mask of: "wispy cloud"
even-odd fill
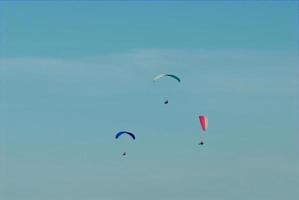
[[[89,95],[93,96],[102,95],[102,96],[109,95],[124,91],[124,87],[128,91],[141,91],[148,87],[152,77],[159,73],[169,72],[179,74],[183,80],[182,92],[193,93],[201,93],[234,92],[240,94],[259,94],[266,93],[278,95],[295,95],[298,88],[297,68],[298,62],[298,56],[285,52],[226,51],[207,50],[203,49],[199,51],[185,50],[155,49],[136,49],[130,51],[116,54],[87,57],[72,59],[40,58],[26,58],[0,59],[2,88],[5,92],[5,98],[9,99],[12,94],[14,98],[20,99],[26,92],[34,97],[38,97],[39,94],[50,95],[71,95],[72,97]],[[198,86],[199,90],[194,90],[194,85]]]

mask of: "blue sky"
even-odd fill
[[[239,1],[191,2],[66,2],[2,2],[0,4],[0,117],[1,121],[0,136],[0,197],[7,200],[48,200],[52,199],[75,200],[83,199],[90,200],[101,199],[110,200],[127,199],[188,200],[253,199],[260,200],[297,199],[299,195],[299,141],[298,30],[298,3],[294,1],[243,2]],[[159,73],[175,73],[182,79],[181,84],[161,82],[156,88],[151,79]],[[197,145],[201,134],[198,119],[200,113],[209,117],[209,129],[204,136],[206,144],[202,147]],[[120,130],[128,130],[136,133],[137,141],[131,141],[126,138],[116,141],[113,135]],[[163,104],[163,96],[169,96],[169,105]],[[125,149],[128,153],[125,159],[120,156]]]

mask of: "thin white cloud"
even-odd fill
[[[261,52],[249,51],[199,50],[201,51],[189,50],[153,49],[137,49],[127,52],[89,57],[82,57],[74,59],[34,58],[28,58],[0,59],[1,73],[1,78],[4,82],[4,86],[9,90],[10,86],[23,82],[30,82],[34,85],[43,84],[47,83],[48,89],[53,90],[59,86],[58,90],[68,91],[67,93],[72,91],[78,94],[92,94],[100,90],[104,92],[103,95],[112,91],[122,90],[120,86],[126,86],[128,90],[136,91],[143,90],[147,83],[152,77],[158,73],[170,72],[179,74],[183,79],[183,84],[182,91],[193,93],[197,93],[194,89],[195,84],[200,92],[215,92],[224,91],[242,93],[268,93],[294,95],[298,88],[297,68],[298,64],[298,56],[287,52]],[[111,87],[110,91],[107,86]]]

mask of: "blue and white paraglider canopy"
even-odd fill
[[[133,133],[125,131],[122,131],[118,132],[115,136],[116,139],[118,139],[121,135],[126,134],[130,136],[131,136],[132,139],[135,140],[135,135]]]

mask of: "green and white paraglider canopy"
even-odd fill
[[[162,78],[163,77],[170,77],[178,81],[179,82],[181,82],[181,80],[178,76],[171,74],[160,74],[158,75],[153,78],[153,81],[156,81]]]

